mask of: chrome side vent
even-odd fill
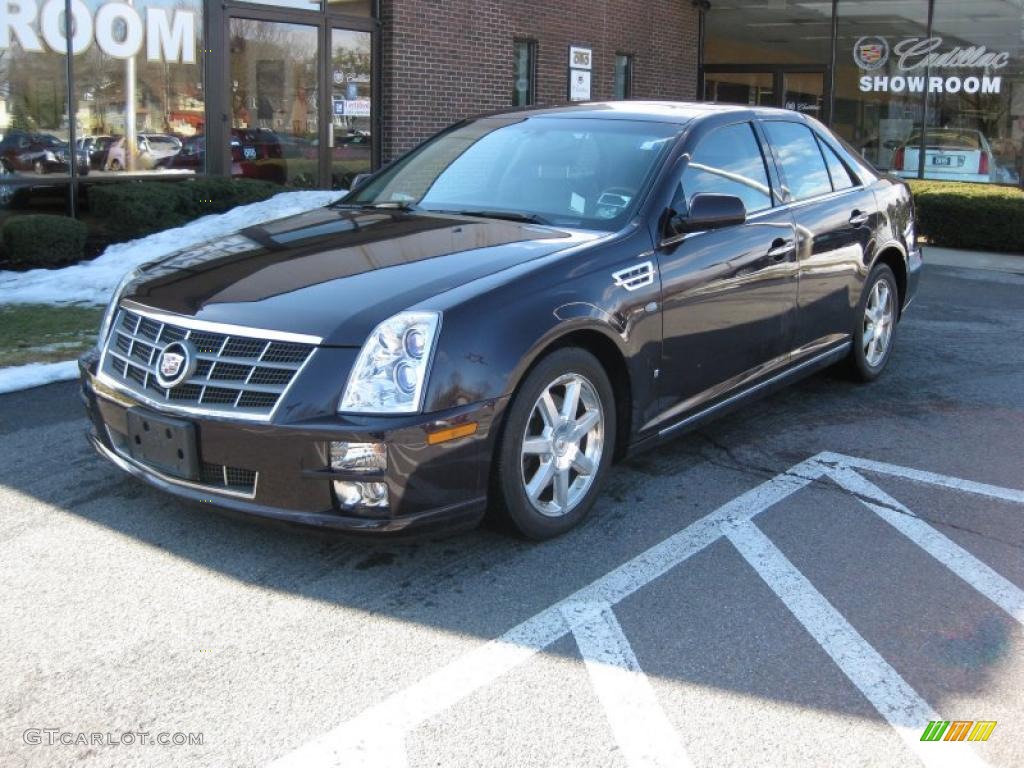
[[[629,291],[634,291],[652,284],[654,280],[654,267],[652,262],[648,261],[638,265],[613,273],[613,277],[616,285],[623,287]]]

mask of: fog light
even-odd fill
[[[330,442],[330,465],[333,470],[363,472],[386,471],[387,467],[387,455],[385,443]]]
[[[387,485],[382,482],[358,482],[336,481],[333,484],[338,503],[341,508],[346,510],[365,509],[387,509],[389,505],[389,497]]]

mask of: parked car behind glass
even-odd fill
[[[998,165],[990,142],[980,131],[969,129],[936,129],[927,130],[924,163],[924,178],[939,180],[990,183],[1016,183],[1015,173]],[[905,178],[918,178],[922,138],[919,132],[911,136],[893,155],[892,168],[894,173]]]

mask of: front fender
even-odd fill
[[[660,279],[656,277],[650,285],[631,291],[615,283],[614,272],[626,265],[635,265],[645,253],[638,238],[627,238],[597,252],[586,251],[553,260],[542,268],[510,279],[446,307],[442,328],[430,375],[425,403],[428,412],[510,396],[539,357],[577,333],[580,344],[596,344],[606,351],[615,349],[613,364],[625,368],[634,404],[652,400],[654,372],[659,363],[661,351]],[[622,371],[610,370],[612,380]]]

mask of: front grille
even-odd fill
[[[200,475],[200,483],[213,489],[221,489],[241,493],[252,494],[255,489],[257,475],[255,471],[204,462],[201,466]]]
[[[135,311],[122,308],[118,311],[106,348],[103,371],[115,381],[157,403],[190,407],[220,414],[266,416],[270,414],[300,369],[315,349],[314,345],[189,329],[186,324],[177,325],[162,322]],[[156,377],[157,360],[163,348],[172,342],[187,340],[197,352],[199,360],[194,375],[170,390],[160,386]]]

